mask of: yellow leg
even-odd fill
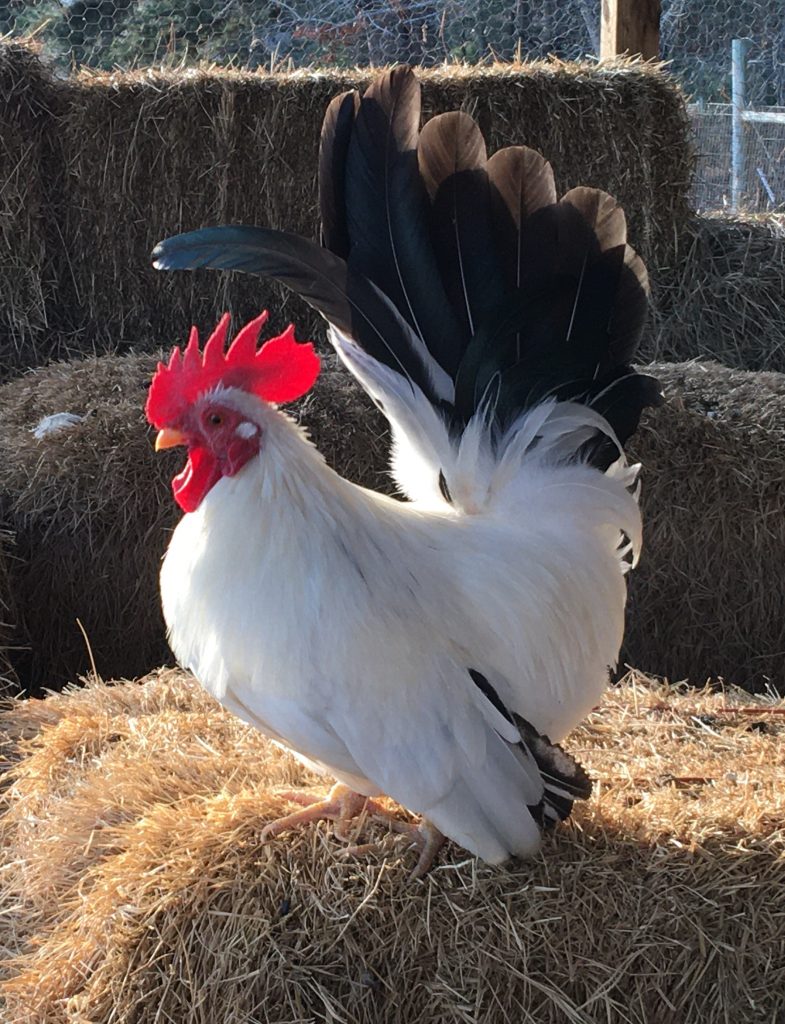
[[[381,817],[393,832],[407,835],[412,841],[412,846],[419,850],[418,861],[410,876],[411,881],[424,877],[431,868],[437,855],[445,841],[444,835],[433,825],[424,818],[419,824],[408,823],[392,817],[386,812],[381,815],[374,814],[373,817]],[[343,851],[343,856],[360,856],[382,851],[385,845],[384,841],[376,843],[369,843],[350,846]]]
[[[340,783],[336,783],[326,798],[320,798],[311,794],[294,791],[284,791],[280,795],[293,802],[303,804],[303,809],[289,814],[268,824],[260,833],[263,841],[276,837],[285,831],[320,820],[332,820],[339,823],[335,833],[340,837],[344,834],[347,823],[364,812],[375,815],[387,813],[375,802]]]
[[[445,836],[431,823],[427,819],[423,819],[417,829],[415,844],[420,850],[418,861],[410,877],[413,880],[424,877],[430,871],[435,859],[445,842]]]
[[[302,808],[276,820],[265,826],[261,833],[262,841],[270,840],[289,830],[321,820],[331,820],[336,822],[335,834],[340,839],[347,839],[347,828],[350,821],[362,815],[366,815],[387,825],[391,832],[407,835],[412,841],[412,845],[419,850],[419,857],[410,879],[418,879],[427,874],[446,839],[439,830],[426,819],[417,824],[400,820],[376,801],[357,793],[341,783],[336,783],[326,797],[322,798],[309,793],[296,790],[283,791],[279,794],[292,802],[301,804]],[[359,856],[384,850],[383,842],[354,844],[342,851],[344,856]]]

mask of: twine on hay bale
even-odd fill
[[[140,675],[170,658],[159,604],[158,572],[170,531],[181,516],[171,496],[171,480],[183,463],[182,452],[157,453],[142,410],[157,356],[139,354],[102,357],[51,365],[0,386],[4,428],[0,436],[0,524],[15,532],[14,556],[8,566],[17,614],[13,661],[23,687],[58,686],[89,670],[92,658],[105,676]],[[316,390],[289,410],[309,429],[324,456],[351,480],[376,488],[389,490],[385,421],[334,356],[325,356]],[[42,419],[64,411],[82,419],[40,439],[32,433]],[[77,621],[81,622],[90,644],[89,652]]]
[[[270,788],[315,784],[302,766],[223,710],[185,674],[162,670],[142,683],[123,682],[17,703],[3,715],[11,770],[0,833],[6,866],[0,944],[10,955],[2,987],[7,1024],[202,1022],[238,1024],[256,1020],[344,1020],[392,1024],[454,1020],[650,1024],[773,1022],[785,1008],[785,922],[776,897],[785,883],[785,704],[739,692],[680,692],[632,674],[570,738],[569,745],[595,778],[593,797],[546,841],[542,857],[498,868],[485,867],[450,845],[423,883],[407,882],[412,860],[402,836],[392,838],[374,823],[363,834],[387,842],[386,853],[347,861],[330,825],[323,824],[259,845],[262,824],[290,806]]]
[[[714,359],[730,367],[754,370],[785,371],[785,220],[783,214],[732,216],[717,214],[694,218],[682,234],[679,258],[672,274],[659,275],[657,292],[658,306],[654,311],[645,353],[651,358],[674,361],[698,357]]]
[[[653,364],[648,369],[662,382],[667,400],[663,407],[648,411],[630,447],[630,456],[643,463],[642,492],[644,547],[640,564],[631,575],[627,628],[622,661],[674,679],[688,679],[698,685],[717,675],[750,689],[772,685],[785,694],[785,516],[783,512],[783,482],[785,478],[785,374],[737,371],[712,363]]]
[[[174,340],[187,320],[207,321],[227,307],[246,320],[268,304],[276,329],[292,318],[308,333],[317,321],[302,303],[278,287],[239,275],[208,273],[161,275],[150,269],[149,252],[162,237],[205,224],[243,222],[280,227],[317,237],[316,164],[320,124],[327,103],[339,90],[367,84],[372,72],[299,72],[275,75],[205,68],[104,74],[85,71],[58,85],[58,106],[43,123],[62,170],[54,200],[52,245],[60,244],[58,289],[46,306],[53,354],[123,350],[128,339],[145,338],[155,345]],[[426,116],[463,106],[475,112],[492,149],[521,142],[540,148],[552,162],[562,190],[578,184],[599,185],[616,195],[628,211],[633,241],[654,266],[670,266],[680,225],[686,222],[692,159],[686,110],[679,87],[654,64],[624,61],[599,66],[554,61],[486,68],[446,67],[421,72]],[[37,222],[27,226],[25,204],[19,203],[14,231],[37,237]],[[11,350],[2,359],[25,366]],[[29,188],[39,187],[34,173]]]

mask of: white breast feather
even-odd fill
[[[525,810],[543,787],[531,765],[509,753],[516,732],[481,694],[466,671],[472,667],[487,676],[506,706],[556,741],[581,720],[600,697],[622,639],[625,586],[620,552],[623,534],[638,548],[641,518],[629,489],[636,473],[620,463],[605,475],[587,466],[550,464],[567,432],[592,427],[575,406],[553,406],[533,411],[531,424],[518,423],[502,458],[489,461],[480,441],[467,436],[464,452],[444,451],[459,494],[462,478],[474,481],[472,514],[461,513],[429,494],[425,504],[401,504],[350,484],[335,475],[289,420],[271,409],[261,453],[234,478],[221,480],[175,531],[160,575],[163,605],[174,653],[220,701],[267,733],[365,793],[384,792],[431,819],[442,831],[489,861],[535,850],[540,833]],[[536,427],[541,440],[532,448],[525,432]]]

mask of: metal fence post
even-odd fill
[[[746,106],[745,85],[745,66],[746,40],[734,39],[732,43],[731,61],[732,71],[732,152],[731,181],[731,210],[737,213],[742,193],[744,179],[743,112]]]

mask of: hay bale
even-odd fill
[[[13,692],[19,687],[11,661],[11,649],[14,643],[15,623],[14,601],[8,564],[9,553],[12,539],[10,534],[0,529],[0,695]]]
[[[680,241],[680,255],[671,273],[658,275],[657,301],[644,350],[647,358],[675,361],[699,357],[714,359],[733,368],[785,372],[785,218],[782,214],[733,216],[719,214],[693,218]]]
[[[0,440],[0,522],[15,533],[14,560],[10,568],[24,650],[15,651],[13,662],[23,686],[30,689],[76,677],[91,666],[88,651],[77,621],[81,621],[99,667],[135,666],[130,674],[139,674],[165,659],[167,653],[157,602],[150,586],[165,545],[166,532],[176,519],[170,502],[166,502],[167,476],[174,473],[174,459],[155,459],[142,410],[154,360],[149,356],[92,358],[76,364],[58,363],[0,386],[4,425]],[[43,418],[65,412],[82,418],[80,422],[38,440],[32,432]]]
[[[171,499],[169,482],[183,456],[173,453],[155,456],[142,413],[145,391],[156,357],[139,354],[51,366],[0,387],[7,428],[0,437],[0,524],[16,533],[10,586],[16,596],[18,628],[12,660],[25,687],[55,686],[90,669],[89,656],[76,619],[84,623],[99,670],[106,675],[138,675],[168,658],[158,600],[158,569],[169,531],[180,515]],[[694,364],[653,366],[670,396],[666,406],[647,415],[631,453],[644,464],[645,547],[642,562],[631,578],[628,629],[622,660],[659,674],[696,683],[720,676],[754,690],[770,683],[785,691],[785,598],[780,579],[785,557],[785,520],[781,513],[782,478],[785,473],[785,378]],[[391,493],[392,484],[387,474],[388,437],[384,420],[334,356],[325,356],[323,372],[314,391],[293,409],[331,465],[353,481]],[[31,431],[42,417],[61,411],[92,414],[72,430],[37,442]]]
[[[63,267],[58,293],[46,307],[52,346],[67,344],[69,352],[123,351],[129,339],[146,338],[153,346],[179,338],[184,321],[213,321],[216,311],[231,307],[244,320],[268,304],[278,328],[292,317],[306,333],[316,331],[316,320],[303,304],[277,287],[238,275],[219,275],[209,271],[163,276],[150,269],[149,252],[160,238],[200,224],[243,221],[287,228],[315,238],[317,220],[315,170],[321,117],[330,98],[343,88],[366,85],[371,72],[300,72],[276,75],[212,69],[104,74],[85,71],[61,86],[57,124],[48,126],[63,168],[56,220]],[[692,160],[686,112],[678,86],[653,65],[628,62],[599,66],[555,62],[485,68],[447,67],[422,72],[426,114],[466,105],[475,112],[493,148],[522,141],[541,149],[552,160],[561,189],[580,183],[602,186],[617,195],[629,212],[633,240],[654,266],[669,265],[679,224],[686,220]]]
[[[641,429],[630,445],[632,457],[643,462],[644,554],[631,578],[627,631],[622,656],[625,662],[676,679],[688,678],[697,685],[717,675],[754,690],[771,684],[785,694],[785,517],[783,513],[783,481],[785,477],[785,375],[730,370],[715,363],[654,364],[648,369],[662,381],[668,402],[662,407],[646,413]]]
[[[18,959],[6,963],[2,992],[8,1021],[140,1024],[161,1020],[237,1024],[255,1020],[446,1021],[665,1024],[778,1021],[785,1007],[785,922],[775,896],[785,883],[785,704],[736,692],[677,692],[632,674],[568,741],[596,778],[593,797],[546,841],[543,857],[498,868],[485,867],[450,845],[424,882],[407,882],[412,860],[402,837],[386,837],[380,826],[366,825],[366,835],[386,840],[386,853],[346,861],[329,825],[310,828],[261,847],[258,836],[263,824],[288,806],[270,787],[313,784],[302,767],[217,706],[188,677],[168,671],[139,683],[124,683],[18,704],[5,714],[7,757],[14,762],[2,823],[5,884],[0,945]]]
[[[158,575],[160,560],[180,512],[172,500],[170,482],[182,463],[182,452],[155,454],[143,411],[147,387],[158,357],[144,354],[90,358],[81,362],[53,364],[0,386],[4,428],[0,436],[0,523],[15,533],[14,556],[9,566],[18,615],[17,647],[12,659],[25,689],[57,686],[89,670],[92,661],[76,619],[83,624],[97,668],[106,675],[139,675],[170,658],[159,606]],[[350,479],[377,488],[390,487],[382,472],[387,459],[387,442],[382,418],[334,356],[326,356],[317,388],[293,409],[328,458]],[[38,440],[32,433],[42,419],[63,411],[83,418],[80,422]]]
[[[0,44],[0,267],[0,381],[14,367],[38,360],[42,354],[39,348],[46,325],[48,307],[53,298],[52,268],[47,256],[47,224],[51,200],[51,175],[58,175],[57,167],[47,159],[53,139],[52,130],[56,89],[53,82],[31,49],[11,42]]]

